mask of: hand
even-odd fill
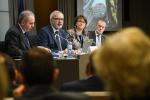
[[[23,84],[19,86],[13,90],[13,96],[16,97],[23,95],[25,91],[26,90],[25,85],[24,86]]]
[[[68,50],[66,49],[63,51],[65,55],[66,53],[67,55]]]

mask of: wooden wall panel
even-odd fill
[[[57,9],[58,7],[57,6],[57,2],[58,4],[57,0],[34,0],[34,7],[36,19],[36,23],[37,31],[44,26],[48,24],[49,24],[49,15],[52,11]]]

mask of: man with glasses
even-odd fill
[[[61,51],[67,48],[67,41],[65,40],[66,38],[67,33],[62,29],[64,22],[64,14],[60,11],[57,10],[53,11],[50,15],[50,24],[44,27],[39,31],[38,38],[38,45],[41,46],[48,48],[52,51]]]

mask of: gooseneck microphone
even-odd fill
[[[69,40],[63,37],[58,34],[55,34],[55,39],[56,37],[57,36],[62,39],[66,41],[68,44],[69,42]]]

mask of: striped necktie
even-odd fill
[[[57,31],[56,30],[55,35],[56,43],[58,47],[58,50],[61,51],[62,51],[61,41],[59,36],[59,32]]]

